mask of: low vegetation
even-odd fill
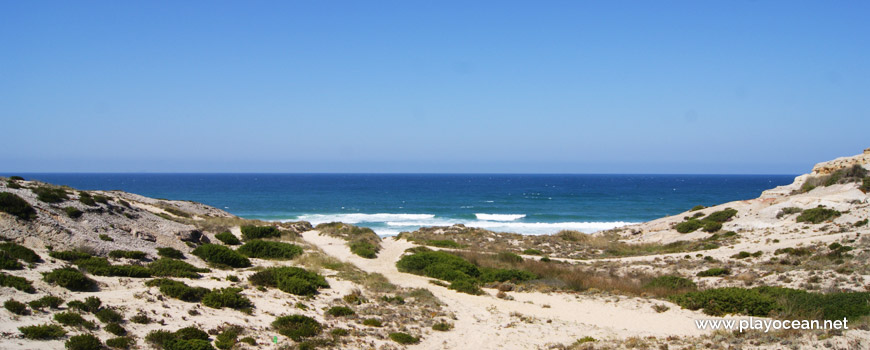
[[[4,308],[10,312],[17,315],[26,315],[30,313],[25,304],[20,302],[13,299],[9,299],[4,302]]]
[[[113,250],[108,253],[109,257],[117,259],[124,258],[138,260],[142,260],[148,257],[145,252],[139,251],[117,250]]]
[[[737,214],[737,210],[731,208],[727,208],[723,210],[714,212],[701,219],[694,217],[687,217],[684,221],[677,224],[674,228],[681,233],[689,233],[701,228],[706,232],[710,232],[711,233],[719,231],[722,227],[722,223],[727,221]]]
[[[66,335],[66,331],[61,326],[53,324],[41,324],[43,325],[24,326],[18,328],[19,330],[26,339],[39,340],[47,340],[58,339]]]
[[[277,238],[281,236],[281,232],[276,227],[270,226],[263,226],[245,225],[241,227],[242,239],[246,241],[255,239],[272,238]]]
[[[805,210],[798,216],[796,218],[796,222],[808,222],[813,224],[817,224],[822,222],[827,221],[840,216],[841,212],[831,209],[826,208],[819,206],[820,207]]]
[[[249,259],[241,254],[225,246],[216,244],[205,244],[198,247],[192,251],[192,254],[216,266],[227,266],[237,268],[250,267],[251,263]]]
[[[28,221],[36,218],[37,214],[34,208],[26,201],[17,195],[9,192],[2,192],[0,195],[0,211],[10,214],[22,220]]]
[[[278,259],[287,260],[295,258],[303,253],[303,249],[296,245],[288,243],[271,241],[257,240],[250,240],[240,247],[239,247],[237,251],[242,254],[251,258],[272,259]]]
[[[702,309],[704,313],[715,316],[720,316],[728,314],[740,314],[752,316],[770,316],[786,319],[816,319],[833,320],[846,318],[853,320],[863,316],[870,315],[870,292],[852,292],[814,293],[801,290],[787,288],[763,286],[750,289],[733,287],[719,288],[687,293],[671,297],[672,301],[685,308],[695,310]]]
[[[374,231],[369,228],[363,227],[337,222],[319,224],[314,228],[321,233],[346,240],[352,253],[367,259],[375,259],[381,248],[380,243],[380,239]]]
[[[208,307],[219,309],[226,307],[239,310],[248,310],[253,307],[253,302],[241,294],[242,288],[223,288],[210,291],[202,297],[202,304]]]
[[[76,208],[71,206],[68,206],[63,209],[69,218],[76,219],[82,216],[84,213],[80,210]]]
[[[157,248],[158,254],[158,256],[166,258],[175,259],[184,259],[186,258],[184,254],[180,251],[174,248],[168,247],[159,247],[161,248]]]
[[[48,203],[59,203],[64,201],[69,200],[68,193],[63,188],[46,186],[40,186],[32,189],[32,192],[37,195],[37,200]]]
[[[258,286],[273,287],[288,293],[298,295],[313,295],[317,293],[318,289],[325,288],[330,288],[324,277],[316,273],[297,267],[285,267],[272,267],[257,272],[249,277],[248,281],[253,285]]]
[[[302,315],[291,315],[289,316],[282,316],[275,319],[271,325],[279,333],[298,342],[306,338],[313,337],[321,333],[323,329],[322,325],[312,318]]]
[[[65,350],[103,350],[103,345],[99,338],[91,334],[80,334],[82,335],[71,336],[65,343]]]
[[[151,287],[158,287],[158,290],[164,295],[176,299],[188,302],[198,302],[202,300],[203,296],[210,292],[209,289],[201,287],[191,287],[182,282],[163,278],[146,281],[145,285]]]
[[[32,286],[32,282],[22,277],[14,276],[10,275],[0,272],[0,286],[6,287],[10,287],[27,293],[35,293],[36,289]]]
[[[401,344],[406,345],[414,344],[419,343],[420,339],[411,335],[407,333],[401,332],[395,332],[389,334],[389,338],[394,341]]]
[[[57,285],[73,291],[94,291],[97,287],[97,283],[78,270],[73,268],[58,268],[44,275],[44,280],[49,283]]]
[[[222,242],[227,245],[239,245],[242,243],[241,242],[235,235],[228,231],[224,231],[215,235],[215,239],[216,238]]]
[[[29,302],[28,304],[31,308],[36,310],[40,310],[47,307],[53,309],[58,309],[64,301],[62,298],[50,295],[46,295],[42,297]]]
[[[55,321],[63,325],[71,327],[82,328],[90,330],[96,329],[97,325],[92,322],[87,320],[79,314],[71,311],[64,312],[58,313],[53,316]]]
[[[812,176],[806,179],[800,190],[796,191],[798,193],[803,193],[808,192],[818,187],[825,187],[837,184],[860,182],[866,183],[865,179],[869,172],[860,165],[856,164],[851,167],[840,169],[828,175]]]
[[[205,268],[199,268],[186,262],[169,258],[162,258],[154,261],[149,264],[148,267],[152,276],[189,278],[199,278],[201,277],[200,273],[210,272],[210,270]]]

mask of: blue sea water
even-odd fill
[[[10,174],[86,190],[122,190],[151,197],[202,202],[245,218],[269,220],[306,220],[314,224],[337,221],[369,227],[381,235],[392,235],[424,226],[447,225],[458,223],[500,231],[533,234],[555,233],[563,228],[591,232],[679,213],[699,204],[713,205],[735,200],[756,198],[763,190],[793,182],[794,175],[553,175],[417,174],[67,174],[51,173],[47,174]]]

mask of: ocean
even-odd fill
[[[48,173],[44,174],[8,174],[86,190],[121,190],[157,198],[202,202],[245,218],[278,221],[306,220],[314,224],[337,221],[369,227],[382,236],[392,235],[426,226],[451,225],[457,223],[499,231],[527,234],[545,234],[567,229],[592,232],[680,213],[698,204],[713,205],[735,200],[756,198],[763,190],[790,183],[796,175],[613,175],[401,174],[70,174]]]

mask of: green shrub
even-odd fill
[[[183,261],[167,258],[161,258],[149,263],[148,268],[153,276],[175,277],[188,278],[199,278],[202,276],[199,273],[209,272],[209,269],[199,268]]]
[[[137,260],[144,260],[147,256],[146,252],[139,251],[117,250],[113,250],[108,253],[109,257],[117,259],[124,258],[132,259]]]
[[[227,350],[232,348],[237,342],[237,338],[239,334],[239,330],[233,328],[226,329],[218,334],[214,343],[216,347],[223,350]]]
[[[127,330],[117,322],[113,322],[108,324],[103,329],[110,333],[117,336],[123,336],[127,334]]]
[[[19,270],[23,268],[23,264],[22,264],[16,259],[12,257],[6,252],[0,251],[0,269],[9,270]]]
[[[337,337],[347,336],[349,333],[349,331],[345,329],[341,328],[335,328],[330,331],[330,335]]]
[[[68,206],[63,209],[67,216],[71,218],[76,219],[82,216],[84,212],[74,207]]]
[[[802,256],[806,256],[810,255],[814,252],[808,248],[804,247],[795,248],[790,247],[778,249],[774,251],[774,255],[786,254],[799,257]]]
[[[796,218],[796,222],[809,222],[815,224],[817,224],[842,215],[838,210],[829,209],[819,206],[820,207],[805,210]]]
[[[92,322],[85,319],[80,314],[70,311],[55,314],[53,319],[57,322],[66,326],[75,327],[80,327],[91,330],[96,329],[96,325]]]
[[[538,278],[535,274],[527,271],[514,269],[481,268],[480,281],[484,283],[493,282],[504,282],[508,281],[517,282],[532,280]]]
[[[245,337],[240,339],[239,338],[239,342],[248,344],[253,346],[257,345],[257,343],[255,339],[251,337]]]
[[[725,222],[729,220],[739,212],[736,209],[728,208],[725,209],[720,211],[713,212],[706,217],[701,221],[712,221],[721,223]]]
[[[57,285],[73,291],[91,291],[97,289],[97,282],[84,275],[81,271],[73,268],[58,268],[44,275],[44,280],[49,283]]]
[[[696,205],[689,210],[691,211],[695,211],[702,210],[706,208],[706,206],[702,205]]]
[[[713,221],[709,221],[704,223],[703,227],[703,231],[710,233],[716,232],[722,229],[722,223]]]
[[[150,324],[153,320],[144,313],[141,313],[130,317],[130,321],[134,323],[141,324]]]
[[[246,225],[241,227],[242,239],[246,241],[254,239],[258,239],[276,237],[280,237],[281,233],[276,227],[270,226],[260,226]]]
[[[857,221],[853,224],[855,227],[859,227],[866,226],[870,220],[867,219],[869,218],[865,218],[865,219]]]
[[[101,341],[96,336],[89,334],[83,334],[70,337],[65,343],[65,349],[70,350],[99,350],[103,349],[103,345]]]
[[[402,332],[389,333],[390,339],[396,342],[404,345],[415,344],[419,342],[419,338],[413,336],[409,334]]]
[[[321,275],[296,267],[271,267],[258,272],[249,277],[249,282],[254,285],[260,286],[275,287],[287,293],[298,295],[312,295],[316,294],[318,289],[323,288],[329,288],[329,285]]]
[[[451,282],[448,288],[459,292],[474,295],[481,295],[485,293],[480,289],[475,281],[471,279],[456,279]]]
[[[225,231],[215,235],[215,239],[216,238],[222,242],[227,245],[237,245],[241,244],[240,240],[233,234],[229,231]]]
[[[9,180],[14,181],[25,181],[25,178],[24,178],[20,176],[11,176],[10,175]]]
[[[212,264],[219,265],[224,265],[237,268],[249,267],[251,264],[249,259],[241,254],[223,245],[211,244],[204,244],[193,250],[192,254],[193,254]]]
[[[85,192],[79,192],[79,201],[84,204],[90,206],[95,206],[97,205],[95,200],[94,199],[89,193]]]
[[[366,326],[375,327],[382,327],[383,325],[382,321],[378,319],[373,318],[370,318],[363,320],[362,324]]]
[[[451,330],[453,327],[453,325],[449,323],[445,322],[441,322],[433,324],[432,329],[436,331],[441,331],[443,332]]]
[[[9,180],[7,180],[6,185],[9,189],[20,189],[23,187],[15,181]]]
[[[514,253],[510,252],[500,252],[496,254],[496,259],[499,261],[507,263],[519,263],[523,262],[523,258],[520,256]]]
[[[84,312],[95,313],[99,310],[102,304],[101,300],[95,296],[91,296],[86,298],[82,301],[75,300],[67,303],[68,307],[80,310]]]
[[[157,348],[163,348],[171,340],[177,339],[174,333],[166,330],[155,330],[148,333],[145,337],[145,341],[152,344]]]
[[[428,240],[424,243],[427,245],[444,248],[451,248],[456,249],[464,247],[460,244],[452,240],[446,239],[442,240]]]
[[[205,294],[202,298],[202,304],[209,307],[219,309],[225,307],[239,310],[252,308],[253,304],[249,299],[239,293],[243,290],[240,288],[224,288],[213,290]]]
[[[870,177],[864,177],[862,180],[862,185],[858,188],[865,193],[866,193],[870,192]]]
[[[179,329],[174,333],[176,339],[189,340],[208,340],[210,336],[206,332],[196,327],[191,326]]]
[[[0,251],[7,253],[9,257],[13,258],[29,263],[37,263],[42,261],[39,255],[30,249],[15,243],[8,242],[0,243]]]
[[[755,290],[732,287],[726,288],[719,288],[695,292],[689,292],[684,294],[671,297],[671,300],[682,307],[693,310],[703,309],[703,313],[714,316],[722,316],[728,314],[743,314],[751,316],[767,316],[773,311],[777,309],[777,305],[774,299],[767,295],[762,294]]]
[[[35,293],[35,289],[30,281],[22,277],[14,276],[10,275],[0,272],[0,286],[9,287],[28,293]]]
[[[58,339],[66,335],[66,333],[61,326],[53,324],[41,324],[43,325],[24,326],[18,328],[26,339],[39,340],[45,340]]]
[[[708,277],[717,276],[728,275],[730,274],[730,270],[726,268],[711,268],[704,271],[699,272],[697,275],[699,277]]]
[[[796,207],[786,207],[782,209],[777,213],[776,218],[779,219],[787,215],[796,214],[796,213],[800,213],[804,210],[803,209]]]
[[[84,259],[80,259],[73,262],[76,265],[82,269],[94,275],[103,276],[114,276],[125,277],[144,278],[151,277],[151,273],[149,269],[139,265],[113,265],[105,258],[95,257]]]
[[[355,313],[351,308],[343,306],[333,306],[326,311],[326,315],[337,317],[348,316],[354,315]]]
[[[185,259],[185,258],[184,254],[180,251],[174,248],[168,247],[159,247],[161,248],[157,248],[158,254],[160,256],[165,258],[178,259]]]
[[[64,300],[62,298],[50,295],[47,295],[37,299],[29,302],[28,305],[33,309],[41,310],[43,308],[48,307],[52,309],[57,309],[62,304]]]
[[[37,194],[37,200],[48,203],[57,203],[62,202],[69,199],[66,191],[60,188],[56,188],[42,186],[32,189],[33,193]]]
[[[157,287],[162,294],[167,296],[173,298],[188,302],[199,302],[209,290],[201,287],[191,287],[182,282],[169,279],[162,278],[160,279],[156,279],[146,282],[146,286]]]
[[[403,256],[396,264],[399,271],[450,281],[458,278],[477,277],[480,275],[479,269],[474,265],[462,258],[446,252],[438,251],[425,251],[417,253]]]
[[[91,258],[92,255],[84,252],[76,251],[52,251],[48,254],[53,258],[68,261],[75,261],[77,260]]]
[[[126,336],[117,337],[106,340],[106,346],[117,349],[128,349],[132,347],[136,342],[132,337]]]
[[[0,211],[8,213],[22,220],[28,221],[36,218],[37,214],[34,208],[26,201],[17,195],[9,192],[2,192],[0,195]]]
[[[103,323],[119,323],[123,321],[123,315],[111,308],[102,308],[96,312],[94,314],[98,320],[99,320]]]
[[[302,254],[304,249],[296,245],[288,243],[270,241],[256,240],[251,240],[239,247],[237,251],[242,254],[252,258],[271,259],[292,259]]]
[[[689,219],[691,220],[684,221],[677,224],[674,228],[680,233],[688,233],[693,232],[702,227],[704,225],[701,221],[693,219]]]
[[[104,241],[112,242],[115,240],[108,235],[106,234],[101,234],[100,233],[99,238]]]
[[[371,259],[375,259],[380,248],[369,242],[360,240],[358,241],[352,241],[349,245],[351,252],[355,254],[364,258]]]
[[[10,299],[4,302],[4,308],[16,315],[25,315],[29,314],[29,312],[26,305],[13,299]]]
[[[689,279],[677,276],[664,275],[655,278],[645,284],[643,288],[662,288],[671,290],[690,289],[696,289],[697,285],[693,281]]]
[[[543,253],[541,250],[529,248],[530,249],[525,249],[523,252],[523,254],[530,255],[543,255]]]
[[[292,315],[288,316],[282,316],[275,319],[270,325],[281,334],[298,342],[305,338],[316,336],[322,332],[322,328],[321,324],[312,318],[301,315]]]
[[[731,256],[731,258],[738,259],[744,259],[750,257],[751,255],[750,253],[745,251],[742,251],[738,253]]]

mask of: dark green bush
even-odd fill
[[[776,218],[779,219],[787,215],[796,214],[796,213],[800,213],[804,210],[803,209],[796,207],[786,207],[782,209],[777,213]]]
[[[449,323],[444,322],[435,323],[432,327],[433,330],[438,331],[442,331],[442,332],[451,330],[453,327],[453,325]]]
[[[374,327],[382,327],[383,325],[382,321],[378,319],[374,318],[370,318],[363,320],[362,324],[367,326]]]
[[[726,268],[711,268],[704,271],[699,272],[697,275],[699,277],[708,277],[717,276],[728,275],[730,274],[730,270]]]
[[[862,180],[862,185],[858,188],[865,193],[866,193],[870,192],[870,177],[864,177]]]
[[[713,212],[706,217],[701,221],[712,221],[721,223],[725,222],[729,220],[739,212],[736,209],[728,208],[725,209],[720,211]]]
[[[66,335],[66,333],[61,326],[53,324],[41,324],[43,325],[25,326],[18,328],[25,338],[35,340],[45,340],[58,339]]]
[[[73,291],[94,291],[97,287],[97,282],[84,275],[81,271],[73,268],[58,268],[44,275],[44,280],[49,283],[57,285]]]
[[[510,252],[500,252],[496,254],[496,259],[499,261],[507,263],[519,263],[523,262],[523,258],[520,256],[514,253]]]
[[[215,346],[220,349],[225,350],[231,349],[237,342],[237,338],[239,334],[239,330],[235,328],[230,328],[224,330],[218,334],[214,343]]]
[[[683,277],[666,275],[664,276],[660,276],[653,279],[645,284],[643,288],[663,288],[671,290],[690,289],[696,289],[697,285],[691,280]]]
[[[404,345],[415,344],[419,342],[419,338],[413,336],[409,334],[401,332],[389,333],[390,339],[396,342]]]
[[[343,306],[333,306],[326,311],[326,315],[337,317],[348,316],[355,315],[355,313],[351,308]]]
[[[212,244],[205,244],[196,248],[192,253],[204,260],[212,264],[219,265],[224,265],[237,268],[247,267],[251,266],[250,260],[246,257],[235,251],[222,245]]]
[[[778,249],[774,251],[774,255],[787,254],[793,256],[806,256],[810,255],[814,252],[808,248],[804,247],[795,248],[790,247]]]
[[[75,207],[67,206],[68,207],[64,207],[64,211],[67,215],[69,217],[75,219],[81,217],[83,214],[83,212]]]
[[[470,279],[458,279],[451,281],[451,282],[448,288],[463,293],[474,295],[481,295],[484,293],[478,286],[476,280]]]
[[[446,252],[438,251],[425,251],[417,253],[403,256],[396,264],[399,271],[450,281],[458,278],[469,277],[477,278],[480,274],[479,268],[462,258]]]
[[[854,224],[853,222],[853,226],[858,227],[866,226],[870,220],[867,219],[869,218],[865,218],[865,219],[857,221]]]
[[[240,240],[233,234],[229,231],[225,231],[215,235],[215,239],[216,238],[222,242],[227,245],[237,245],[241,244]]]
[[[101,308],[102,302],[97,296],[91,296],[86,298],[82,301],[74,300],[67,303],[67,306],[71,308],[80,310],[84,312],[95,313]]]
[[[716,316],[722,316],[728,314],[743,314],[751,316],[767,316],[773,311],[777,309],[776,301],[771,297],[760,293],[754,290],[731,287],[694,292],[690,292],[680,295],[672,296],[671,300],[682,307],[694,310],[702,309],[705,314]]]
[[[484,283],[495,282],[504,282],[508,281],[517,282],[532,280],[538,278],[535,274],[527,271],[514,269],[480,268],[481,274],[479,280]]]
[[[796,222],[808,222],[816,224],[832,219],[833,218],[838,217],[842,214],[837,210],[829,209],[819,206],[820,207],[805,210],[796,218]]]
[[[54,315],[54,320],[59,323],[67,326],[74,327],[82,327],[91,330],[96,329],[96,325],[92,322],[85,319],[80,314],[70,311],[65,312],[61,312]]]
[[[424,243],[427,245],[444,248],[449,248],[458,249],[463,247],[462,245],[452,240],[446,239],[442,240],[428,240]]]
[[[258,239],[276,237],[280,237],[281,233],[276,227],[268,226],[260,226],[246,225],[241,227],[242,239],[246,241],[254,239]]]
[[[112,265],[106,258],[96,257],[91,257],[91,258],[75,260],[73,263],[82,269],[94,275],[103,276],[114,276],[123,277],[144,278],[151,277],[151,271],[145,267],[138,265]]]
[[[114,250],[109,252],[109,257],[117,259],[121,258],[125,258],[139,260],[144,260],[147,256],[146,252],[138,251],[118,250]]]
[[[29,312],[26,305],[13,299],[10,299],[4,302],[4,308],[16,315],[25,315],[29,314]]]
[[[304,249],[296,245],[287,243],[270,241],[256,240],[251,240],[239,247],[237,251],[242,254],[252,258],[271,259],[292,259],[302,254]]]
[[[37,214],[34,208],[26,201],[17,195],[9,192],[2,192],[0,195],[0,211],[13,215],[22,220],[28,221],[36,218]]]
[[[148,333],[145,338],[145,341],[154,345],[158,348],[165,348],[165,346],[169,341],[177,339],[174,333],[166,330],[155,330]]]
[[[25,178],[24,178],[20,176],[11,176],[10,175],[9,180],[16,181],[25,181]]]
[[[103,346],[102,342],[96,336],[89,334],[83,334],[70,337],[65,343],[65,350],[102,350]]]
[[[292,339],[298,342],[305,338],[316,336],[322,332],[322,327],[319,322],[309,317],[301,315],[292,315],[288,316],[282,316],[275,319],[272,323],[272,327],[278,331],[279,333]]]
[[[702,205],[696,205],[689,210],[691,211],[695,211],[702,210],[706,208],[706,206]]]
[[[105,330],[110,333],[117,336],[123,336],[127,334],[127,330],[117,322],[111,322],[104,327],[104,331]]]
[[[88,253],[77,251],[52,251],[48,253],[50,257],[58,259],[72,262],[77,260],[90,258],[93,256]]]
[[[750,257],[751,255],[750,253],[745,251],[742,251],[738,253],[731,256],[731,258],[738,259],[744,259]]]
[[[37,194],[37,200],[48,203],[57,203],[62,202],[69,199],[67,192],[61,188],[56,188],[42,186],[32,189],[33,193]]]
[[[141,324],[150,324],[153,320],[146,314],[144,313],[140,313],[131,317],[130,316],[130,321],[134,323]]]
[[[239,293],[243,290],[240,288],[224,288],[213,290],[205,294],[202,298],[202,304],[209,307],[219,309],[225,307],[240,310],[252,308],[253,304],[249,299]]]
[[[132,347],[136,342],[132,337],[126,336],[117,337],[106,340],[106,346],[117,349],[128,349]]]
[[[108,307],[106,308],[102,308],[94,313],[97,319],[104,323],[119,323],[123,321],[123,317],[120,313],[113,309]]]
[[[0,272],[0,286],[10,287],[28,293],[35,293],[35,289],[30,281],[24,278],[10,275]]]
[[[174,333],[175,338],[185,340],[209,340],[209,335],[204,331],[196,327],[191,326],[179,329]]]
[[[693,232],[702,227],[704,225],[701,221],[693,219],[689,219],[691,220],[684,221],[677,224],[674,228],[680,233],[688,233]]]
[[[28,305],[33,309],[41,310],[43,308],[48,307],[52,309],[57,309],[62,304],[64,300],[62,298],[50,295],[47,295],[37,299],[29,302]]]
[[[525,249],[523,252],[523,254],[530,255],[543,255],[543,253],[541,250],[535,249],[529,248],[531,249]]]
[[[108,235],[106,234],[101,234],[100,233],[99,238],[104,241],[112,242],[115,240]]]
[[[188,278],[199,278],[202,276],[199,273],[209,272],[209,269],[199,268],[183,261],[167,258],[162,258],[154,261],[147,266],[153,276],[175,277]]]
[[[349,245],[351,252],[355,254],[364,258],[371,259],[375,259],[380,248],[369,242],[360,240],[358,241],[352,241]]]
[[[6,252],[0,250],[0,269],[9,270],[19,270],[23,268],[23,264],[22,264],[16,259],[12,257]]]
[[[195,339],[189,340],[173,339],[166,344],[164,348],[166,350],[214,350],[214,348],[208,340]]]
[[[713,221],[709,221],[704,223],[703,227],[703,231],[710,233],[716,232],[722,229],[722,223]]]
[[[15,243],[8,242],[0,243],[0,251],[7,253],[10,257],[29,263],[37,263],[42,261],[39,255],[30,249]]]
[[[95,200],[94,199],[89,193],[85,192],[79,192],[79,201],[84,204],[90,206],[95,206],[97,205]]]
[[[160,279],[156,279],[146,282],[146,286],[157,287],[162,294],[169,297],[189,302],[199,302],[209,290],[201,287],[191,287],[182,282],[169,279],[162,278]]]
[[[323,288],[329,288],[329,285],[321,275],[296,267],[274,267],[265,269],[254,274],[249,277],[249,282],[254,285],[272,287],[276,287],[281,290],[288,293],[298,295],[312,295],[316,294],[318,289]]]
[[[7,188],[12,189],[20,189],[23,187],[15,181],[7,180],[6,184]]]
[[[174,248],[168,247],[159,247],[161,248],[157,248],[158,254],[159,256],[167,258],[176,259],[185,259],[185,258],[184,254],[180,251]]]

